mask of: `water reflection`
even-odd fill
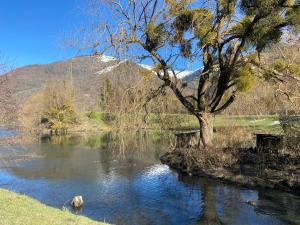
[[[11,137],[15,135],[16,133],[17,132],[13,131],[13,128],[8,126],[1,126],[0,124],[0,138],[2,138]]]
[[[21,161],[17,164],[12,164],[4,170],[0,171],[0,186],[27,194],[51,206],[62,207],[66,201],[76,195],[83,195],[85,203],[81,213],[94,219],[110,222],[114,224],[135,225],[154,224],[161,225],[172,224],[176,225],[189,224],[211,224],[215,225],[220,224],[236,225],[245,224],[279,224],[300,224],[299,218],[300,201],[298,197],[278,192],[249,190],[223,184],[203,178],[195,178],[179,174],[165,166],[159,163],[159,156],[169,148],[170,136],[157,133],[140,133],[119,135],[109,133],[101,135],[85,136],[44,137],[39,144],[26,146],[25,152],[19,151],[9,160],[13,161],[20,153],[24,157],[28,155],[36,156]],[[256,201],[256,206],[250,206],[244,202],[251,200]]]
[[[251,190],[243,188],[239,188],[232,186],[223,185],[209,179],[198,178],[198,179],[186,176],[179,176],[179,181],[187,183],[195,187],[199,186],[201,194],[201,200],[200,205],[202,205],[201,214],[194,224],[205,225],[236,224],[276,224],[295,225],[300,224],[300,198],[291,194],[267,190]],[[252,206],[246,203],[250,200],[254,201],[256,205]]]

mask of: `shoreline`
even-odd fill
[[[184,156],[178,162],[178,156],[185,150],[174,149],[160,157],[161,162],[166,165],[175,170],[179,173],[187,174],[191,176],[204,177],[220,181],[226,183],[240,186],[250,188],[255,188],[270,189],[274,190],[287,192],[295,195],[300,197],[300,165],[293,166],[288,166],[284,169],[280,169],[278,168],[274,169],[267,168],[263,171],[263,175],[255,174],[249,174],[241,172],[240,167],[227,167],[229,168],[214,166],[216,167],[207,167],[196,165],[190,166],[186,166],[186,162],[184,162]],[[255,165],[248,164],[238,165],[241,166],[246,166],[248,170],[252,170],[257,169]]]
[[[26,195],[21,194],[8,190],[0,188],[0,200],[5,207],[0,207],[0,216],[1,224],[20,225],[18,224],[29,225],[63,225],[67,224],[82,225],[107,225],[109,224],[98,221],[92,220],[87,217],[73,214],[69,211],[51,207],[44,204]]]
[[[219,166],[207,167],[195,165],[188,168],[184,168],[185,161],[183,162],[185,157],[182,157],[178,162],[172,162],[173,153],[180,153],[177,148],[168,152],[164,155],[160,157],[160,161],[171,168],[176,170],[181,173],[190,174],[194,176],[206,177],[222,181],[223,182],[250,188],[263,188],[283,191],[295,194],[300,196],[300,159],[294,168],[290,168],[288,163],[274,168],[266,168],[264,176],[254,175],[249,175],[241,172],[241,166],[248,166],[251,170],[257,167],[259,164],[252,159],[253,162],[249,164],[241,162],[240,165],[236,165],[233,167],[228,166],[226,167]],[[37,138],[41,137],[41,135],[30,134],[30,136],[20,132],[19,134],[8,137],[0,137],[0,144],[9,144],[30,143],[35,142]],[[68,134],[78,134],[95,133],[95,131],[88,132],[80,130],[75,131],[71,130]],[[98,132],[108,132],[104,129]],[[49,135],[46,131],[43,135]],[[293,173],[297,174],[294,179]],[[246,157],[248,161],[250,159]]]

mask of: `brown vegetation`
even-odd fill
[[[47,83],[45,89],[41,92],[29,98],[23,106],[20,115],[20,120],[22,127],[40,132],[42,128],[47,128],[52,132],[59,133],[63,132],[63,133],[67,132],[68,128],[72,125],[78,122],[74,102],[74,90],[72,82],[69,80],[52,80]]]
[[[280,71],[260,61],[260,52],[271,44],[280,42],[283,28],[299,29],[299,2],[281,1],[275,0],[254,2],[247,0],[229,2],[216,0],[213,8],[210,2],[197,5],[193,1],[157,0],[125,1],[114,1],[108,0],[100,3],[99,12],[104,8],[114,16],[114,20],[107,20],[105,24],[98,24],[104,31],[100,37],[101,41],[97,40],[93,44],[93,50],[97,52],[104,52],[109,49],[115,52],[117,56],[126,57],[133,54],[133,58],[148,58],[152,60],[154,65],[153,73],[161,80],[161,84],[157,91],[162,91],[168,87],[180,102],[190,114],[196,117],[199,122],[200,140],[204,148],[212,146],[213,130],[213,117],[228,108],[235,100],[238,94],[249,89],[255,77],[265,78],[266,73],[272,81],[281,82],[281,77],[289,73],[290,78],[294,76],[293,70]],[[183,62],[198,62],[203,65],[203,69],[198,73],[197,86],[190,94],[186,93],[176,71],[177,67]]]
[[[8,67],[8,64],[1,57],[0,59],[0,123],[9,123],[16,120],[17,117],[15,112],[16,110],[16,103],[12,97],[13,92],[12,88],[8,85],[9,83],[9,76],[3,74],[7,72],[13,68]]]
[[[155,114],[157,118],[162,120],[162,126],[166,125],[167,119],[163,118],[165,113],[180,113],[185,111],[181,106],[176,98],[168,91],[166,91],[162,94],[157,95],[155,99],[151,98],[155,88],[160,82],[157,78],[153,77],[150,71],[141,68],[135,76],[129,74],[135,74],[132,70],[134,63],[128,62],[115,73],[111,74],[103,75],[100,80],[98,99],[98,104],[91,110],[96,111],[105,112],[109,118],[109,116],[113,117],[110,121],[113,126],[119,130],[131,128],[138,129],[143,129],[147,128],[148,118],[151,114]],[[123,73],[122,69],[126,70]]]
[[[1,76],[0,79],[0,123],[11,123],[11,122],[16,120],[17,119],[16,108],[16,103],[12,96],[12,90],[8,85],[8,79],[10,79],[6,76]]]

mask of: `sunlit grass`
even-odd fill
[[[242,127],[247,129],[252,132],[280,132],[281,130],[278,120],[278,115],[262,115],[240,116],[222,116],[216,116],[214,120],[214,127],[219,128]],[[148,119],[148,129],[159,129],[182,130],[186,130],[199,129],[199,125],[197,120],[194,116],[186,114],[149,114]],[[91,117],[87,117],[88,113],[85,120],[89,120],[91,124],[97,124],[107,130],[110,126],[110,123],[114,120],[114,116],[110,117],[110,121],[108,121],[107,113],[94,112]],[[123,121],[131,121],[127,119]],[[128,115],[122,115],[125,117]],[[130,114],[128,117],[130,118]]]
[[[267,132],[278,133],[282,131],[278,120],[278,116],[276,115],[260,115],[258,116],[254,115],[252,116],[218,116],[215,118],[214,125],[216,128],[227,127],[241,127],[246,129],[252,132]]]
[[[29,197],[12,192],[4,189],[0,189],[0,200],[1,204],[0,211],[0,224],[7,225],[69,225],[106,225],[103,223],[94,221],[82,216],[77,216],[65,210],[61,210],[49,207]]]

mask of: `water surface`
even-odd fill
[[[5,138],[13,136],[17,133],[15,132],[14,132],[12,128],[8,126],[1,126],[0,124],[0,138]]]
[[[83,195],[85,203],[80,213],[94,219],[120,225],[187,225],[200,224],[257,225],[273,225],[300,224],[300,198],[286,193],[271,191],[246,189],[221,183],[203,178],[195,178],[181,175],[159,163],[159,156],[169,149],[170,136],[157,133],[140,133],[121,135],[110,134],[45,138],[39,143],[25,146],[0,146],[0,187],[5,188],[31,196],[48,205],[59,208],[68,207],[68,201],[75,195]],[[253,206],[246,204],[248,200],[255,201],[257,205]]]

